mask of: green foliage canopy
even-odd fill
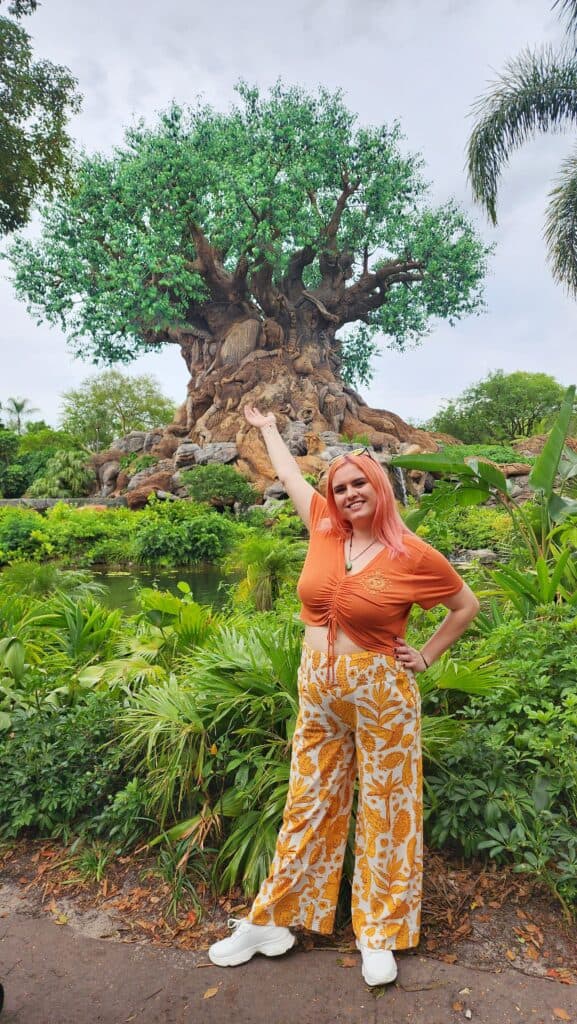
[[[151,129],[140,123],[126,131],[125,144],[111,155],[86,157],[78,167],[74,195],[58,199],[44,210],[42,238],[37,242],[20,239],[11,247],[17,293],[38,317],[65,330],[77,355],[107,362],[132,360],[148,345],[178,341],[183,330],[211,329],[217,312],[227,305],[239,314],[255,313],[273,317],[306,288],[328,309],[334,329],[357,324],[366,328],[358,339],[360,353],[377,332],[387,336],[391,345],[401,349],[427,334],[432,318],[455,320],[479,309],[488,252],[464,215],[451,200],[436,209],[429,205],[419,156],[402,154],[400,126],[360,127],[340,96],[321,89],[313,96],[296,87],[275,86],[266,98],[245,84],[238,85],[238,102],[225,114],[200,103],[187,110],[173,105]]]
[[[20,25],[6,17],[0,18],[0,232],[4,234],[24,226],[29,220],[32,205],[37,198],[50,196],[70,183],[71,141],[66,130],[68,118],[80,109],[80,97],[76,90],[76,81],[67,69],[45,60],[34,61],[30,37]],[[37,5],[30,0],[16,0],[7,7],[9,12],[17,17],[32,12]]]
[[[483,380],[466,389],[455,401],[450,402],[426,423],[428,429],[450,434],[467,443],[487,443],[510,440],[517,437],[527,437],[541,429],[545,429],[560,408],[565,389],[549,374],[518,371],[506,375],[501,369],[491,373]]]
[[[108,447],[113,439],[134,430],[148,430],[170,422],[175,412],[175,403],[163,395],[157,381],[150,375],[132,377],[115,370],[110,370],[86,378],[78,388],[70,390],[63,395],[62,414],[62,426],[65,432],[73,436],[87,449],[97,451]]]

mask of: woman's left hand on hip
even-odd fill
[[[426,667],[423,657],[419,650],[409,645],[403,640],[399,638],[395,638],[395,657],[404,667],[414,672],[420,672],[425,671]]]

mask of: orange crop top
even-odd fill
[[[463,580],[443,555],[414,534],[404,534],[405,554],[393,556],[384,548],[363,569],[353,574],[346,573],[343,542],[333,534],[321,532],[319,522],[328,516],[326,500],[316,491],[310,509],[310,544],[297,589],[302,604],[300,616],[307,625],[328,627],[328,644],[329,662],[334,659],[334,644],[338,627],[363,650],[393,654],[396,636],[403,638],[411,607],[415,602],[427,610],[462,589]]]

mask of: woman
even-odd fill
[[[369,986],[392,982],[397,972],[393,951],[417,946],[419,939],[422,868],[422,785],[420,735],[420,697],[414,674],[425,670],[462,634],[479,609],[477,599],[445,558],[403,526],[386,473],[367,451],[340,456],[329,465],[326,501],[305,479],[277,430],[275,416],[247,406],[244,413],[249,423],[261,430],[273,467],[310,533],[310,545],[298,587],[306,629],[299,678],[300,709],[294,736],[288,797],[272,867],[246,919],[232,922],[233,934],[209,948],[210,961],[222,967],[244,963],[258,952],[270,956],[281,955],[295,944],[288,926],[302,926],[325,934],[332,932],[357,772],[359,785],[352,905],[352,924],[362,956],[363,976]],[[427,609],[441,603],[449,609],[446,618],[419,651],[402,639],[413,602]]]

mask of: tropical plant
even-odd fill
[[[535,574],[543,573],[542,562],[558,566],[560,557],[564,559],[563,571],[557,580],[557,585],[552,600],[559,595],[558,587],[573,571],[570,562],[559,549],[555,541],[557,527],[569,517],[577,516],[577,500],[562,495],[567,483],[577,476],[577,457],[565,444],[574,406],[575,385],[567,389],[560,410],[541,454],[535,461],[529,476],[529,485],[535,493],[535,503],[522,505],[511,497],[507,479],[497,466],[477,459],[452,457],[450,448],[438,454],[393,457],[392,463],[406,469],[418,469],[440,474],[457,480],[456,486],[443,488],[422,499],[420,508],[406,517],[407,524],[413,528],[419,525],[430,511],[442,514],[444,508],[477,504],[493,496],[511,516],[518,537]],[[561,479],[559,489],[554,489],[557,478]]]
[[[57,645],[67,657],[71,663],[79,667],[107,657],[111,653],[120,627],[121,613],[118,609],[111,610],[106,608],[89,595],[81,601],[61,591],[52,601],[47,612],[48,620],[57,637]]]
[[[306,545],[301,542],[292,541],[265,535],[250,536],[240,541],[229,554],[225,560],[224,566],[227,571],[244,573],[244,579],[236,586],[237,600],[252,602],[258,611],[268,611],[273,608],[283,586],[296,578],[302,566],[306,552]]]
[[[222,624],[222,617],[211,609],[194,601],[188,583],[181,581],[177,584],[180,595],[143,587],[137,594],[142,614],[136,617],[137,629],[132,633],[123,631],[114,645],[114,659],[104,659],[84,669],[79,675],[79,682],[83,685],[113,688],[120,685],[130,693],[139,685],[165,682],[169,672],[178,670],[184,658],[199,647],[203,647],[211,641]]]
[[[29,561],[17,561],[6,567],[0,575],[0,594],[27,595],[36,598],[41,598],[57,592],[67,593],[79,600],[89,595],[96,597],[102,595],[105,588],[94,579],[91,573],[82,571],[64,570],[56,565],[46,563],[40,564]]]
[[[572,127],[577,119],[577,59],[573,45],[577,20],[577,6],[574,0],[557,0],[554,4],[568,20],[567,46],[558,52],[549,47],[534,51],[527,50],[508,64],[504,72],[486,95],[477,101],[474,111],[476,122],[468,144],[468,170],[474,197],[484,207],[493,224],[497,223],[497,191],[502,172],[511,154],[539,131],[557,131],[565,126]],[[552,193],[547,215],[545,236],[554,276],[573,293],[577,293],[577,263],[574,240],[574,225],[577,214],[577,159],[574,154],[566,158]]]
[[[59,452],[50,459],[46,465],[43,476],[36,478],[28,490],[27,496],[34,497],[78,497],[86,495],[95,486],[96,480],[94,472],[89,466],[86,452],[70,450]]]

